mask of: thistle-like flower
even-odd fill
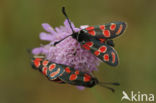
[[[40,54],[45,55],[45,58],[53,62],[60,64],[68,65],[69,66],[79,70],[83,72],[87,72],[90,73],[95,70],[97,70],[97,66],[99,65],[100,61],[99,59],[87,50],[83,49],[77,41],[70,36],[72,34],[72,31],[67,20],[65,20],[64,25],[65,26],[56,27],[55,30],[48,24],[46,23],[42,24],[43,28],[48,32],[46,33],[44,32],[40,33],[40,39],[43,40],[49,41],[50,43],[46,45],[42,45],[38,48],[33,49],[32,52],[35,56],[36,55]],[[81,30],[82,29],[87,27],[87,25],[83,26],[82,26],[79,28],[75,28],[74,24],[72,22],[72,27],[75,32],[77,32]],[[54,43],[66,37],[68,36],[69,36],[69,37],[64,40],[55,46],[53,46]]]

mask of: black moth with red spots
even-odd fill
[[[33,58],[31,64],[32,62],[32,67],[39,70],[40,71],[47,77],[48,77],[49,80],[51,80],[55,82],[62,83],[67,83],[73,85],[83,86],[88,87],[92,87],[96,85],[97,83],[98,85],[98,80],[89,74],[84,72],[78,71],[80,70],[75,70],[75,69],[65,65],[59,64],[54,63],[47,60],[43,58],[37,57],[38,58]]]
[[[103,82],[103,83],[98,81],[98,79],[89,74],[85,72],[82,72],[78,70],[75,70],[75,69],[65,65],[59,64],[57,64],[53,62],[48,61],[48,60],[43,57],[33,57],[31,63],[33,68],[36,69],[37,69],[43,74],[50,80],[54,82],[60,83],[61,84],[65,84],[65,83],[73,85],[82,86],[90,88],[96,85],[100,85],[106,88],[111,90],[112,92],[116,91],[112,88],[107,86],[108,85],[114,85],[118,86],[120,84],[118,83],[109,83]]]
[[[68,21],[73,32],[74,33],[69,36],[71,36],[75,39],[81,44],[82,48],[83,48],[90,51],[91,52],[97,57],[104,62],[112,66],[117,66],[118,62],[118,58],[116,50],[112,47],[114,47],[113,39],[121,35],[124,31],[126,27],[126,24],[123,22],[116,22],[103,25],[101,25],[91,26],[81,30],[78,32],[74,32],[72,28],[71,24],[65,12],[65,10],[63,7],[63,13],[66,17]],[[54,43],[55,46],[57,44],[66,38],[68,37],[68,36],[63,39],[59,41]]]
[[[92,26],[82,30],[81,31],[77,33],[73,33],[72,36],[75,40],[76,38],[83,48],[90,51],[91,52],[101,60],[106,63],[112,66],[116,66],[118,63],[118,58],[117,53],[114,48],[113,49],[114,44],[112,39],[120,35],[124,32],[126,25],[124,22],[116,22],[112,23],[98,26]],[[78,35],[78,39],[77,38]]]

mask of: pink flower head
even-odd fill
[[[43,40],[49,41],[49,44],[45,45],[42,45],[38,48],[33,49],[32,52],[35,55],[41,54],[45,55],[46,59],[47,59],[53,62],[60,64],[64,64],[79,70],[83,72],[87,72],[90,73],[95,70],[97,70],[97,66],[99,65],[100,61],[100,60],[89,51],[82,48],[78,41],[74,39],[70,36],[72,34],[72,31],[67,20],[65,20],[64,25],[64,26],[57,27],[54,29],[48,24],[46,23],[42,24],[43,28],[45,29],[47,33],[44,32],[40,33],[40,39]],[[72,27],[75,32],[77,32],[81,30],[82,29],[86,28],[88,26],[81,26],[80,28],[76,28],[72,22]],[[64,40],[55,46],[53,46],[54,43],[66,37],[68,36],[69,36],[69,37]]]

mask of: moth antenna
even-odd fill
[[[109,87],[105,85],[99,84],[101,86],[108,89],[114,93],[115,91],[115,89],[111,87]]]
[[[62,12],[63,14],[66,18],[73,33],[75,33],[73,29],[70,21],[66,13],[65,8],[66,7],[62,7]],[[64,38],[59,41],[55,42],[53,45],[55,46],[59,43],[64,40],[70,36],[72,35],[70,35]]]
[[[31,55],[31,49],[26,49],[29,55],[30,53]]]
[[[31,49],[26,49],[27,53],[28,53],[30,58],[34,57],[33,56],[31,52]]]
[[[75,33],[73,29],[70,21],[66,13],[65,8],[66,7],[62,7],[62,12],[68,21],[70,27],[73,33]]]
[[[68,36],[67,36],[59,41],[55,42],[53,45],[55,46],[59,43],[64,40],[70,36],[72,36],[70,35]]]
[[[101,82],[101,84],[106,85],[110,85],[119,86],[121,84],[117,82]]]
[[[106,85],[110,85],[119,86],[120,84],[121,83],[113,82],[99,82],[99,85],[106,88],[110,90],[114,93],[115,91],[115,89],[111,87],[110,87]]]

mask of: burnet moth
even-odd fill
[[[62,11],[63,13],[67,19],[73,33],[70,35],[66,37],[61,40],[54,43],[54,47],[56,45],[68,37],[71,36],[79,42],[84,49],[88,50],[101,60],[106,63],[112,66],[117,66],[118,64],[118,58],[116,50],[112,47],[114,47],[113,39],[121,35],[124,31],[126,27],[126,24],[123,22],[115,22],[103,25],[90,26],[86,28],[81,30],[78,32],[74,32],[73,27],[72,29],[71,23],[65,11],[65,9],[63,6]]]
[[[120,84],[118,83],[103,82],[99,82],[99,80],[91,75],[91,74],[84,72],[78,71],[80,70],[75,70],[75,69],[65,65],[61,64],[57,64],[53,62],[51,62],[43,57],[44,56],[34,56],[32,59],[31,63],[33,68],[36,69],[37,69],[43,74],[50,80],[61,84],[69,84],[73,85],[82,86],[90,88],[96,85],[99,85],[108,89],[112,91],[112,92],[116,91],[114,89],[108,86],[109,85],[113,85],[117,86]]]

